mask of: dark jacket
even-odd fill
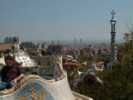
[[[3,82],[9,82],[13,80],[18,77],[21,73],[21,71],[19,67],[17,66],[4,66],[4,67],[1,71],[1,78]]]

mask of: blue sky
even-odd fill
[[[132,26],[133,16],[133,8],[132,3],[133,5],[133,0],[0,0],[0,33],[7,35],[15,35],[19,36],[23,40],[73,40],[73,38],[79,39],[81,38],[85,40],[92,41],[109,41],[110,37],[110,25],[109,21],[111,17],[110,12],[114,8],[116,12],[117,26],[117,40],[118,40],[122,39],[123,35],[123,33],[129,31],[128,26]]]

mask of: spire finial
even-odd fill
[[[113,20],[116,13],[114,9],[111,11],[112,18]]]

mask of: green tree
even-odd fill
[[[98,73],[97,73],[102,80],[104,81],[103,85],[100,85],[97,83],[92,84],[84,81],[80,83],[78,88],[75,88],[75,90],[81,93],[89,96],[94,98],[94,100],[133,100],[133,48],[132,48],[130,43],[126,43],[126,44],[121,45],[122,50],[122,54],[123,54],[121,62],[117,62],[117,63],[113,65],[113,70],[106,70],[102,72]]]

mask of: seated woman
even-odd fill
[[[5,59],[6,67],[5,65],[1,71],[1,80],[2,82],[0,84],[0,90],[9,89],[12,87],[13,87],[14,83],[15,85],[17,81],[21,79],[22,79],[23,75],[21,72],[20,65],[22,64],[19,64],[16,62],[14,57],[8,55],[8,56],[5,57]]]

